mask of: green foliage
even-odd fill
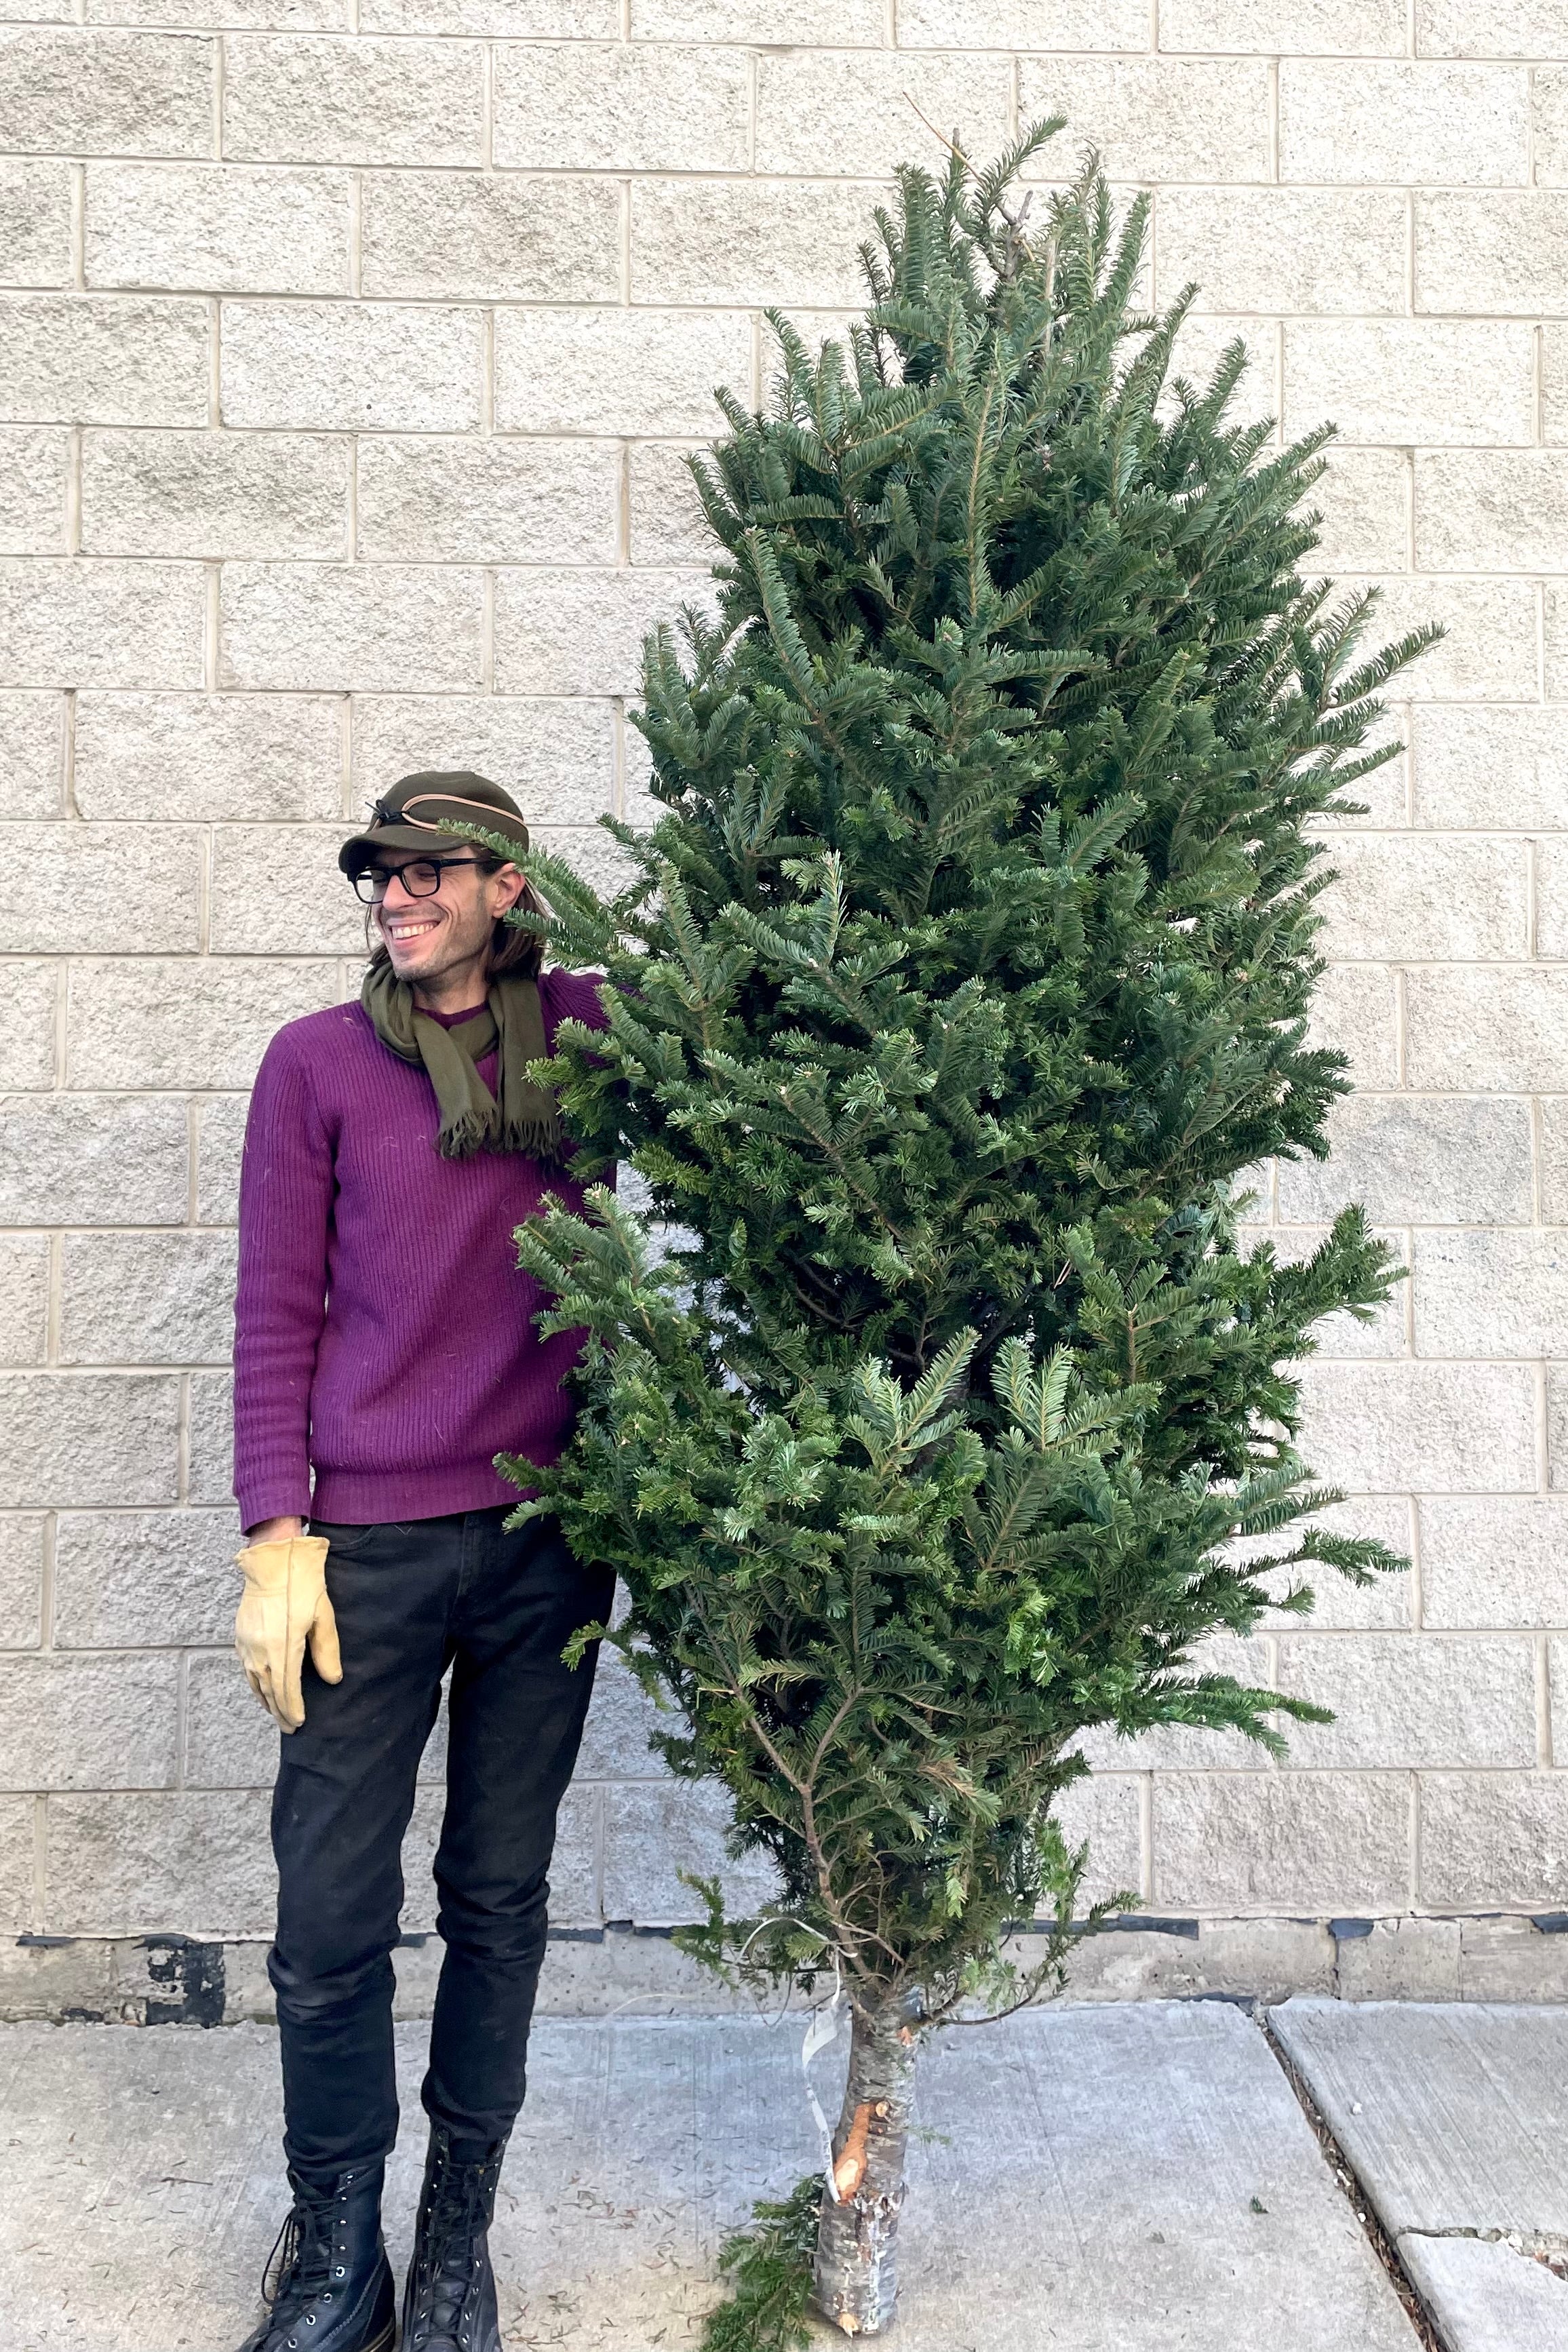
[[[556,1209],[519,1234],[520,1258],[554,1294],[546,1328],[587,1328],[577,1436],[554,1469],[511,1465],[583,1554],[616,1566],[633,1598],[619,1645],[672,1712],[662,1748],[676,1771],[724,1782],[740,1845],[772,1860],[781,1895],[756,1919],[712,1917],[693,1946],[748,1975],[837,1973],[860,2015],[916,1987],[930,2021],[1016,1994],[997,1952],[1008,1921],[1070,1911],[1082,1864],[1051,1822],[1089,1727],[1227,1726],[1277,1747],[1272,1717],[1316,1712],[1201,1666],[1194,1646],[1215,1629],[1245,1633],[1308,1561],[1363,1580],[1392,1556],[1310,1524],[1328,1500],[1295,1454],[1298,1365],[1324,1314],[1370,1312],[1394,1276],[1353,1211],[1300,1264],[1240,1240],[1238,1180],[1262,1157],[1321,1152],[1343,1061],[1306,1039],[1324,866],[1317,824],[1394,747],[1365,751],[1384,686],[1431,633],[1363,655],[1370,600],[1302,579],[1322,432],[1285,448],[1229,417],[1240,349],[1199,389],[1170,374],[1182,304],[1160,321],[1131,315],[1145,208],[1115,231],[1104,179],[1091,167],[1027,236],[1007,191],[1047,125],[983,178],[909,172],[865,258],[873,300],[848,341],[812,355],[781,318],[782,372],[765,416],[722,397],[730,432],[694,474],[720,549],[720,614],[648,641],[641,714],[663,814],[650,837],[616,828],[636,878],[610,906],[560,864],[530,862],[554,906],[554,951],[607,970],[608,1033],[564,1028],[552,1069],[586,1173],[622,1155],[638,1170],[665,1238],[600,1191],[583,1219]]]
[[[811,2340],[808,2321],[818,2209],[824,2188],[820,2173],[804,2177],[784,2201],[758,2201],[750,2225],[728,2236],[720,2248],[720,2268],[734,2281],[734,2296],[708,2315],[702,2339],[703,2352],[802,2352]]]

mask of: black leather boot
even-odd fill
[[[453,2158],[450,2134],[440,2125],[432,2125],[414,2250],[405,2290],[402,2342],[404,2352],[504,2352],[500,2333],[495,2284],[488,2249],[488,2235],[506,2141],[494,2142],[480,2161],[461,2162]]]
[[[395,2289],[381,2231],[380,2210],[384,2166],[381,2162],[344,2170],[330,2189],[313,2189],[289,2170],[295,2201],[268,2260],[261,2288],[268,2311],[239,2352],[390,2352],[395,2333]]]

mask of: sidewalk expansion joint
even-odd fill
[[[1253,2016],[1304,2114],[1331,2174],[1390,2282],[1424,2352],[1447,2352],[1402,2263],[1395,2243],[1384,2231],[1371,2200],[1345,2153],[1318,2107],[1307,2082],[1275,2033],[1266,2003],[1259,2001],[1254,2005]]]

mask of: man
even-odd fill
[[[397,2135],[391,2010],[402,1886],[399,1853],[445,1670],[451,1667],[447,1802],[436,1868],[444,1955],[422,2096],[431,2134],[401,2337],[410,2352],[501,2352],[487,2235],[505,2142],[524,2093],[526,2041],[546,1932],[547,1865],[590,1695],[595,1656],[570,1670],[561,1657],[571,1634],[609,1609],[612,1580],[574,1560],[552,1518],[505,1530],[518,1496],[493,1467],[498,1452],[552,1461],[569,1435],[574,1334],[541,1340],[531,1322],[542,1295],[515,1263],[511,1232],[550,1192],[575,1206],[554,1100],[527,1076],[565,1016],[604,1025],[594,980],[541,969],[539,935],[502,919],[530,904],[527,825],[509,795],[483,777],[441,772],[405,777],[338,860],[369,906],[375,948],[359,999],[286,1025],[264,1055],[249,1114],[242,1180],[236,1355],[236,1490],[247,1542],[236,1642],[253,1687],[283,1729],[272,1817],[280,1898],[269,1967],[280,2027],[287,2161],[294,2200],[265,2284],[270,2306],[243,2352],[382,2352],[394,2342],[394,2284],[379,2228],[383,2163]],[[503,836],[507,858],[449,829],[466,822]]]

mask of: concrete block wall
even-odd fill
[[[1436,615],[1449,630],[1397,716],[1409,750],[1371,783],[1372,814],[1342,839],[1321,1024],[1357,1064],[1331,1164],[1270,1171],[1255,1213],[1297,1251],[1352,1196],[1397,1240],[1412,1276],[1387,1316],[1333,1334],[1309,1372],[1311,1457],[1358,1498],[1341,1516],[1412,1554],[1410,1575],[1259,1633],[1244,1670],[1339,1709],[1279,1767],[1224,1738],[1098,1740],[1071,1817],[1093,1837],[1096,1882],[1209,1920],[1568,1907],[1568,19],[1559,0],[6,0],[0,38],[0,806],[8,887],[0,1088],[0,1931],[19,1937],[265,1936],[269,1740],[226,1651],[234,1592],[226,1401],[236,1170],[247,1084],[274,1028],[355,989],[360,919],[331,863],[343,822],[411,765],[471,761],[513,786],[552,848],[600,862],[597,814],[639,808],[637,743],[624,717],[642,629],[703,584],[705,554],[679,457],[712,427],[711,384],[761,393],[768,302],[827,332],[858,298],[854,247],[898,158],[939,152],[921,114],[990,152],[1027,115],[1059,106],[1123,186],[1154,190],[1153,296],[1202,283],[1185,348],[1197,367],[1239,333],[1254,357],[1249,399],[1294,432],[1332,415],[1343,438],[1324,497],[1327,565],[1383,585],[1388,631]],[[666,1924],[689,1907],[675,1873],[719,1854],[713,1806],[660,1777],[635,1693],[606,1675],[563,1829],[557,1917]],[[440,1763],[433,1754],[410,1844],[410,1928],[425,1926]]]

